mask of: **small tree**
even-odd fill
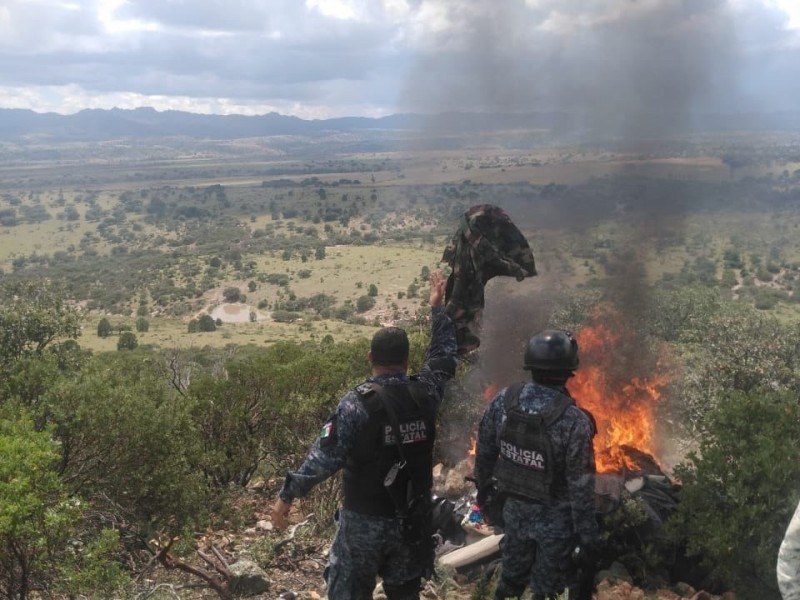
[[[231,303],[235,303],[241,301],[241,290],[237,287],[227,287],[223,292],[223,297],[225,301]]]
[[[256,291],[257,287],[257,283],[255,281],[251,280],[248,284],[248,289],[251,293]]]
[[[108,337],[112,332],[112,327],[110,321],[104,317],[99,322],[97,328],[97,335],[102,338]]]
[[[321,260],[325,258],[326,256],[326,251],[325,246],[318,246],[315,251],[315,257],[317,260]]]
[[[26,599],[34,588],[49,589],[59,557],[55,552],[74,535],[79,513],[79,504],[68,501],[57,473],[59,458],[57,445],[46,431],[36,431],[30,419],[12,414],[1,414],[0,420],[0,500],[0,597],[11,599]]]
[[[678,466],[675,472],[684,484],[678,509],[669,524],[674,535],[685,541],[689,555],[702,557],[715,580],[734,587],[744,598],[778,598],[775,577],[775,558],[784,531],[798,500],[797,482],[800,478],[800,409],[795,392],[779,393],[759,389],[746,393],[731,393],[709,413],[707,431],[697,451],[689,454],[688,461]]]
[[[133,332],[129,331],[125,331],[119,336],[117,346],[117,350],[131,350],[135,349],[138,345],[137,337]]]
[[[359,312],[365,312],[369,310],[374,307],[376,302],[374,298],[368,295],[362,295],[357,299],[356,304],[356,310]]]
[[[371,297],[376,297],[378,294],[378,289],[376,285],[374,284],[370,284],[368,288],[368,295]]]
[[[141,317],[136,320],[135,326],[137,332],[147,332],[149,329],[149,322],[146,318]]]
[[[202,332],[212,332],[216,330],[216,324],[214,319],[208,314],[204,314],[199,318],[198,323],[198,330]]]

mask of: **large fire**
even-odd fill
[[[568,388],[580,406],[589,410],[596,419],[598,431],[594,444],[598,473],[637,469],[639,465],[632,460],[631,448],[657,459],[654,443],[656,405],[661,396],[660,390],[670,379],[657,363],[655,371],[645,375],[632,373],[625,380],[614,374],[622,371],[618,362],[623,355],[626,343],[635,347],[636,343],[620,326],[622,320],[611,312],[603,311],[594,322],[576,333],[581,364],[575,375],[568,383]]]
[[[655,410],[661,395],[661,388],[671,380],[658,360],[642,373],[642,366],[648,361],[629,361],[639,347],[633,333],[625,329],[624,320],[613,310],[607,308],[597,312],[592,322],[575,333],[579,348],[580,366],[567,385],[578,405],[590,411],[596,420],[598,430],[594,445],[598,473],[640,470],[642,464],[638,461],[646,456],[653,461],[658,461],[655,445]],[[490,402],[501,388],[495,384],[489,384],[482,393],[485,402]],[[476,438],[473,433],[468,451],[470,458],[476,454]],[[634,368],[629,362],[637,362]]]

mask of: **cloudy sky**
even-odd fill
[[[800,109],[800,0],[0,0],[0,107],[71,113],[87,108],[133,108],[141,106],[223,114],[261,114],[273,111],[308,118],[343,116],[377,116],[406,111],[581,109],[612,113],[622,111],[744,111]]]

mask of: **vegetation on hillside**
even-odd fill
[[[207,176],[170,166],[179,183],[164,184],[163,172],[146,168],[78,171],[51,181],[48,174],[0,181],[1,260],[0,295],[0,598],[22,599],[44,594],[109,598],[142,593],[155,574],[156,539],[180,539],[170,551],[190,561],[198,531],[240,527],[248,517],[239,507],[243,498],[269,503],[287,466],[298,463],[341,393],[365,377],[367,341],[377,325],[392,321],[412,330],[412,365],[418,367],[426,341],[425,281],[465,207],[486,201],[502,205],[531,240],[544,282],[525,302],[540,308],[550,325],[580,329],[599,304],[612,303],[639,334],[642,348],[658,348],[669,358],[672,377],[659,413],[661,424],[685,453],[676,473],[683,485],[680,507],[671,524],[670,548],[696,560],[708,585],[775,598],[774,559],[781,533],[799,497],[800,415],[796,394],[800,386],[800,251],[797,242],[800,171],[743,174],[738,162],[711,177],[614,168],[602,177],[552,181],[562,169],[621,160],[620,154],[583,150],[548,158],[519,155],[431,161],[421,166],[390,158],[293,161],[263,168],[255,184],[223,185],[214,178],[253,178],[253,165],[214,164]],[[445,400],[437,457],[448,464],[467,451],[463,432],[474,426],[482,408],[471,378],[479,365],[465,364]],[[328,540],[340,487],[335,479],[314,493],[305,506],[316,540]],[[252,554],[264,568],[277,568],[286,545],[267,532]],[[650,554],[648,566],[665,567],[674,557]],[[527,335],[516,321],[514,335]]]

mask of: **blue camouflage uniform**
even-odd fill
[[[427,567],[419,555],[402,539],[398,518],[359,512],[343,508],[338,511],[338,524],[326,571],[327,591],[329,600],[352,600],[371,599],[378,575],[383,579],[384,589],[391,600],[418,599],[421,578]],[[361,396],[365,383],[344,395],[331,416],[325,423],[320,434],[302,465],[295,471],[289,472],[278,496],[286,502],[305,496],[315,485],[332,476],[345,466],[356,445],[359,436],[367,428],[370,417]],[[432,334],[422,370],[412,378],[403,373],[373,377],[366,380],[387,388],[394,386],[408,386],[413,381],[422,385],[435,415],[441,405],[446,383],[455,373],[457,349],[454,325],[442,306],[432,308]]]
[[[512,495],[507,498],[503,511],[505,536],[501,543],[503,569],[496,598],[521,596],[527,584],[537,597],[557,595],[565,589],[570,554],[577,540],[596,542],[599,533],[595,513],[595,464],[592,444],[595,428],[592,417],[573,404],[567,407],[563,413],[547,430],[552,445],[554,472],[551,501],[536,501]],[[480,490],[491,481],[500,451],[500,439],[507,416],[505,402],[506,388],[496,395],[481,420],[477,441],[475,475]],[[560,394],[568,394],[565,388],[556,388],[528,382],[519,393],[519,408],[526,414],[545,413]]]

